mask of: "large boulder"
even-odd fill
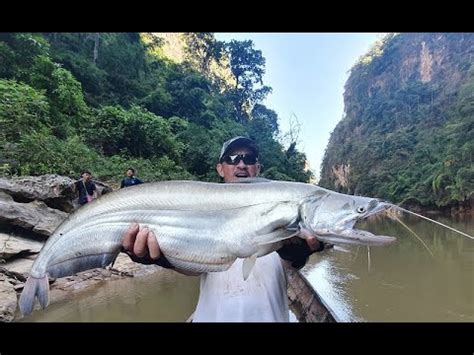
[[[0,190],[13,197],[16,202],[30,202],[35,200],[44,202],[49,207],[70,213],[74,211],[78,206],[76,202],[77,196],[73,188],[74,183],[78,181],[65,176],[50,174],[50,175],[19,177],[5,179],[7,178],[0,178]],[[94,181],[97,187],[98,193],[100,195],[113,191],[111,187],[99,181]]]
[[[43,243],[39,241],[34,240],[25,238],[11,234],[0,232],[0,261],[6,261],[23,256],[37,253],[42,249]]]
[[[57,175],[43,175],[39,176],[18,177],[9,179],[0,178],[0,190],[13,197],[16,202],[29,202],[37,200],[43,202],[50,207],[71,213],[74,209],[73,201],[76,197],[72,187],[75,181],[68,177]]]
[[[30,255],[30,256],[18,258],[11,261],[8,261],[0,267],[9,272],[15,273],[19,275],[22,275],[25,279],[26,281],[26,278],[29,274],[32,266],[37,255]]]
[[[68,215],[68,213],[48,207],[44,202],[39,201],[35,201],[27,203],[21,203],[14,201],[12,197],[0,191],[0,223],[6,223],[24,228],[24,229],[33,231],[33,232],[48,236],[52,234],[57,227]]]

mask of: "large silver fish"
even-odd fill
[[[388,205],[376,199],[340,194],[311,184],[273,181],[261,179],[244,179],[240,182],[225,184],[184,181],[173,181],[142,184],[107,194],[82,207],[61,224],[48,240],[35,260],[19,301],[20,310],[24,315],[32,312],[36,296],[43,308],[47,306],[49,290],[48,276],[58,278],[93,268],[107,266],[114,261],[121,249],[123,235],[130,225],[135,222],[152,230],[158,238],[161,251],[172,265],[180,269],[196,272],[214,272],[227,270],[237,258],[246,258],[244,265],[244,277],[248,277],[256,257],[265,255],[281,247],[282,241],[296,235],[306,239],[311,234],[320,240],[337,244],[382,245],[393,242],[396,238],[376,235],[352,228],[358,220],[385,209]]]

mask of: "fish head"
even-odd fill
[[[304,199],[300,205],[300,229],[304,230],[311,235],[316,236],[319,240],[334,244],[368,245],[368,246],[383,245],[389,244],[395,241],[395,237],[376,235],[366,231],[353,228],[357,222],[385,210],[392,205],[375,198],[347,195],[326,190],[324,194],[319,193]]]

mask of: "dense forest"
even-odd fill
[[[381,197],[393,202],[430,207],[469,207],[474,198],[474,34],[453,33],[441,34],[406,33],[389,35],[378,43],[354,65],[344,89],[345,115],[332,133],[323,162],[320,185],[346,193]]]
[[[205,181],[218,181],[215,166],[222,142],[237,134],[256,139],[262,149],[263,176],[273,179],[308,182],[313,175],[305,167],[306,155],[297,149],[292,132],[280,132],[279,116],[262,102],[272,89],[264,84],[265,58],[251,41],[217,41],[212,33],[0,33],[0,176],[38,175],[52,173],[78,178],[81,170],[90,169],[96,178],[107,181],[119,181],[127,167],[134,167],[145,181],[172,179],[197,179]],[[345,87],[345,115],[332,133],[323,162],[320,185],[340,192],[384,198],[393,202],[433,207],[471,204],[474,197],[474,35],[458,33],[438,34],[409,33],[387,35],[354,65]]]
[[[222,143],[233,136],[242,135],[256,139],[261,149],[261,160],[264,166],[263,175],[269,178],[305,182],[311,178],[311,172],[305,169],[306,158],[279,129],[277,113],[261,103],[272,90],[261,81],[265,71],[265,59],[251,41],[218,42],[211,33],[0,33],[0,174],[6,176],[39,175],[49,173],[65,175],[77,178],[83,169],[90,169],[96,178],[108,181],[119,181],[127,167],[134,167],[145,181],[172,179],[197,179],[207,181],[218,181],[215,166]]]

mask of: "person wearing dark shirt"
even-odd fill
[[[97,189],[95,184],[91,181],[92,176],[91,171],[86,170],[81,173],[81,179],[75,182],[74,187],[75,185],[75,191],[77,191],[79,195],[79,204],[84,205],[96,198],[97,198]]]
[[[138,178],[134,176],[135,172],[136,171],[132,168],[128,168],[126,172],[126,177],[123,178],[121,183],[121,187],[120,188],[128,187],[131,186],[141,184],[144,182]]]

